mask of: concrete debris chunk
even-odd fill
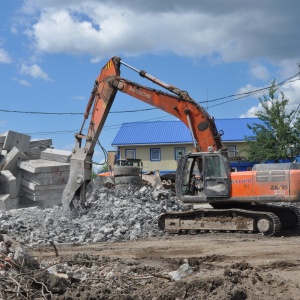
[[[2,170],[9,170],[11,173],[16,174],[18,171],[18,162],[28,159],[26,155],[16,147],[13,147],[12,149],[1,162]]]
[[[36,159],[41,158],[41,152],[52,146],[52,139],[44,139],[42,140],[38,140],[30,141],[29,148],[26,154],[27,154],[28,158],[31,159]]]
[[[31,160],[19,162],[18,165],[20,169],[36,174],[37,173],[44,173],[48,172],[53,173],[51,172],[69,171],[70,169],[70,164],[68,163],[64,163],[53,161],[46,160],[42,159],[38,159],[36,160]]]
[[[70,163],[71,153],[72,155],[71,151],[60,150],[56,149],[47,149],[41,152],[41,159],[66,163]]]
[[[13,198],[12,199],[10,194],[1,194],[0,197],[0,211],[5,211],[13,209],[18,207],[19,201],[19,197]]]
[[[29,145],[29,149],[36,148],[48,148],[52,146],[52,139],[44,139],[40,140],[31,140]]]
[[[0,172],[0,194],[10,194],[11,197],[14,198],[18,196],[19,192],[17,188],[17,180],[15,176],[9,171],[8,170],[4,170]]]
[[[23,134],[9,130],[6,135],[6,136],[3,147],[4,150],[11,150],[15,147],[19,150],[23,152],[26,152],[29,148],[30,139],[31,137],[29,135]]]

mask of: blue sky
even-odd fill
[[[142,69],[163,81],[187,91],[197,101],[209,101],[202,104],[214,118],[253,117],[253,112],[259,108],[258,94],[238,100],[230,98],[213,102],[208,102],[214,99],[267,87],[273,79],[280,82],[299,73],[300,53],[299,14],[300,4],[298,0],[283,1],[279,0],[250,1],[232,0],[224,1],[162,0],[117,0],[113,1],[81,0],[0,0],[0,77],[1,83],[0,104],[0,134],[10,130],[30,134],[33,139],[52,138],[54,148],[71,150],[74,144],[74,133],[80,129],[83,119],[81,115],[54,115],[38,114],[34,112],[63,113],[84,113],[94,81],[107,60],[113,56],[120,56],[122,60],[138,69]],[[142,111],[131,113],[115,113],[126,110],[142,110],[150,106],[120,93],[118,93],[99,140],[106,150],[113,150],[111,144],[121,124],[125,122],[160,120],[172,120],[170,116],[160,110]],[[280,88],[290,101],[290,110],[300,105],[300,83],[299,76]],[[152,83],[140,77],[132,71],[122,66],[121,76],[144,85],[155,87]],[[96,149],[94,160],[99,162],[104,159],[100,149]],[[15,113],[6,111],[19,111],[24,113]]]

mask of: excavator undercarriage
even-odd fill
[[[239,208],[236,208],[228,206],[221,208],[217,205],[212,205],[217,208],[205,209],[200,209],[191,211],[166,213],[162,214],[158,217],[158,225],[160,229],[172,234],[194,234],[208,232],[233,232],[260,233],[266,236],[277,236],[282,229],[292,229],[299,225],[300,217],[300,211],[299,207],[292,205],[287,206],[263,204],[246,204],[244,205],[239,205]]]

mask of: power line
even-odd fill
[[[58,131],[40,132],[27,132],[23,134],[32,135],[39,135],[58,134],[65,134],[74,133],[78,133],[78,130],[66,130],[62,131]],[[144,122],[158,120],[163,120],[172,118],[174,116],[162,116],[164,117],[160,117],[148,119],[140,122]],[[104,126],[103,130],[109,130],[116,129],[122,126],[124,124],[122,123],[120,124],[113,124],[115,125]],[[87,131],[87,128],[85,128],[84,131]]]
[[[264,91],[268,90],[271,86],[266,87],[258,89],[243,93],[236,94],[219,98],[214,99],[205,101],[198,103],[212,102],[221,100],[232,97],[236,97],[237,98],[229,100],[218,104],[212,105],[209,107],[214,107],[245,98],[258,93],[262,93]],[[38,114],[55,115],[81,115],[84,113],[69,113],[55,112],[51,113],[47,112],[33,112],[17,111],[1,110],[0,111],[4,112],[17,113]],[[27,133],[25,134],[34,135],[62,134],[77,133],[79,130],[66,130],[62,131],[38,132]],[[282,86],[295,81],[300,80],[298,79],[291,80],[298,76],[300,72],[295,75],[275,85],[275,87]],[[157,109],[158,108],[151,108],[147,109],[136,110],[118,111],[113,111],[109,113],[127,113],[145,111]],[[164,117],[150,118],[139,122],[144,122],[158,120],[164,120],[169,119],[174,117],[172,116],[162,116]],[[116,124],[108,126],[104,126],[103,130],[110,130],[119,128],[123,123],[121,124]],[[84,129],[85,131],[88,129]]]
[[[252,96],[258,93],[261,93],[269,89],[272,86],[268,86],[266,87],[254,90],[247,92],[229,95],[209,100],[204,101],[200,101],[197,103],[209,103],[218,101],[223,100],[229,98],[237,97],[237,98],[227,101],[211,106],[210,107],[218,106],[221,105],[248,97]],[[83,113],[69,112],[46,112],[32,111],[28,111],[8,110],[0,109],[0,112],[12,113],[29,114],[53,115],[83,115]],[[146,109],[133,110],[113,111],[109,112],[109,114],[120,113],[132,113],[146,111],[155,110],[159,108],[148,108]],[[276,84],[275,87],[277,87],[285,85],[295,81],[300,80],[299,78],[297,79],[291,80],[294,78],[300,75],[300,72],[295,75],[290,77],[291,78],[286,79],[280,83]]]

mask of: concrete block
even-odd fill
[[[47,148],[51,146],[52,144],[52,139],[43,139],[41,140],[31,140],[29,145],[29,149],[32,148]]]
[[[1,162],[2,170],[8,170],[14,174],[15,175],[18,171],[18,162],[21,161],[28,159],[26,155],[21,151],[15,147],[7,154],[7,155],[3,161]]]
[[[34,201],[25,197],[20,198],[19,207],[42,207],[42,208],[55,206],[56,205],[61,205],[61,199],[49,199],[45,201],[41,200],[37,201]]]
[[[3,148],[6,137],[6,134],[0,134],[0,152]]]
[[[53,178],[43,179],[36,180],[32,179],[32,181],[39,184],[44,186],[57,185],[66,185],[68,181],[68,178],[62,178],[57,177]]]
[[[43,185],[54,184],[65,184],[68,180],[70,171],[69,170],[63,171],[43,172],[37,173],[31,173],[27,171],[23,170],[23,178],[28,181]]]
[[[41,159],[66,163],[70,162],[71,154],[72,154],[71,151],[60,150],[56,149],[51,149],[49,148],[41,152]]]
[[[7,170],[4,170],[0,172],[0,194],[10,194],[11,198],[14,198],[18,196],[19,191],[17,187],[17,182],[16,178],[11,172]]]
[[[46,195],[47,197],[59,194],[61,198],[64,190],[64,186],[60,186],[59,188],[54,189],[36,190],[32,190],[24,186],[22,186],[24,193],[26,193],[37,196],[42,196]]]
[[[0,196],[0,211],[6,211],[11,209],[15,209],[18,208],[19,204],[19,198],[11,198],[10,194],[3,194],[1,195]]]
[[[22,181],[22,185],[23,189],[24,187],[34,192],[39,191],[56,190],[64,189],[65,185],[66,184],[60,185],[42,185],[38,183],[32,182],[29,181],[23,178]]]
[[[9,204],[11,197],[10,199],[10,194],[1,194],[0,197],[0,211],[5,211],[9,209],[8,206],[9,208]]]
[[[7,155],[9,151],[7,150],[3,150],[2,148],[1,153],[2,154],[0,155],[5,156]]]
[[[3,147],[4,150],[10,150],[14,148],[15,147],[20,150],[20,151],[25,152],[28,150],[31,137],[28,135],[23,134],[12,131],[9,130],[6,135],[6,136]]]
[[[31,173],[51,172],[55,172],[64,171],[70,170],[70,164],[66,163],[51,161],[40,159],[36,159],[38,160],[31,160],[18,162],[18,167],[23,170],[27,171]]]
[[[41,153],[44,149],[45,148],[41,148],[35,147],[37,148],[29,148],[27,152],[26,153],[27,157],[28,155],[28,159],[39,159],[41,157]]]
[[[68,179],[70,171],[69,170],[63,171],[44,172],[36,173],[31,173],[27,171],[24,170],[23,173],[23,178],[29,181],[38,182],[39,179],[59,178],[63,178]]]
[[[49,200],[49,203],[54,200],[57,202],[57,200],[60,200],[59,204],[60,203],[61,205],[62,199],[62,192],[60,193],[51,193],[43,195],[35,195],[30,193],[24,192],[24,196],[29,199],[33,201],[46,201],[46,204]]]
[[[7,134],[0,134],[0,144],[4,144],[6,137]]]

